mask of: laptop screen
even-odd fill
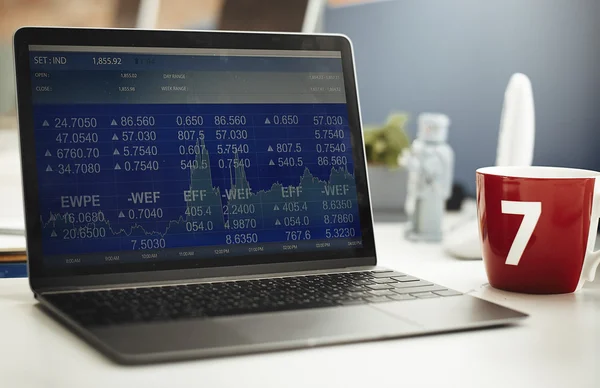
[[[110,264],[220,258],[296,252],[313,252],[360,247],[362,243],[352,149],[340,52],[330,51],[103,47],[30,45],[29,54],[43,260],[47,267],[99,266]]]

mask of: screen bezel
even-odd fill
[[[205,274],[213,274],[215,268],[240,268],[256,266],[267,272],[269,265],[277,264],[277,268],[288,270],[346,266],[376,265],[372,218],[366,172],[366,165],[351,43],[344,35],[308,35],[304,34],[185,31],[130,30],[126,29],[87,29],[26,27],[18,30],[14,36],[14,45],[21,152],[26,229],[29,276],[32,286],[66,287],[70,285],[107,284],[123,278],[147,281],[157,281],[171,277],[175,272],[184,278],[186,270],[195,277],[203,277],[203,269],[208,269]],[[242,256],[223,258],[176,260],[172,262],[113,264],[86,267],[54,268],[45,266],[42,254],[42,231],[39,214],[38,188],[29,56],[29,45],[48,45],[203,48],[340,51],[341,55],[350,129],[353,145],[353,156],[355,160],[355,172],[363,246],[339,250],[268,255]],[[124,274],[145,274],[142,276],[118,276]]]

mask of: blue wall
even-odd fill
[[[537,126],[534,165],[554,165],[600,169],[600,24],[600,0],[394,0],[329,9],[326,15],[326,29],[330,32],[346,33],[354,44],[364,124],[383,122],[390,111],[401,109],[416,114],[425,111],[441,111],[452,118],[449,141],[456,153],[456,180],[468,185],[470,193],[474,192],[474,169],[494,163],[500,116],[504,90],[511,74],[522,71],[531,78],[534,92]],[[414,118],[409,129],[412,137],[416,130]]]

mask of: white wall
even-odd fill
[[[456,152],[456,177],[474,192],[474,172],[477,167],[494,164],[499,121],[504,90],[511,74],[518,71],[528,74],[532,80],[537,116],[537,133],[534,163],[541,165],[557,165],[600,169],[600,0],[396,0],[329,9],[326,16],[326,29],[330,32],[341,32],[350,36],[354,44],[364,123],[382,122],[390,110],[401,109],[416,114],[423,111],[442,111],[452,118],[450,141]],[[410,128],[414,136],[415,123],[412,119]]]

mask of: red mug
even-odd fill
[[[600,251],[593,252],[600,214],[600,172],[570,168],[499,166],[482,168],[476,171],[478,220],[483,259],[490,285],[496,288],[510,291],[537,294],[569,293],[579,289],[585,281],[593,281],[597,267],[600,262]]]

